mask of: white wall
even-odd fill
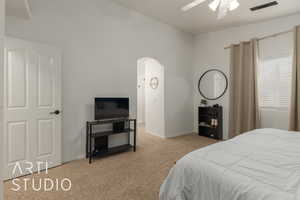
[[[267,128],[275,128],[279,129],[288,130],[289,128],[289,112],[285,109],[264,108],[263,108],[261,110],[262,120],[261,118],[262,127]]]
[[[145,123],[145,66],[144,59],[139,59],[137,65],[137,71],[138,75],[137,78],[138,85],[137,92],[137,102],[138,106],[137,111],[137,119],[138,123],[143,124]]]
[[[197,108],[200,102],[201,97],[198,92],[197,87],[198,79],[203,72],[208,69],[213,68],[218,68],[222,70],[228,75],[229,69],[229,50],[224,50],[224,47],[229,45],[233,43],[237,43],[241,41],[245,41],[255,37],[260,37],[280,32],[285,31],[290,29],[296,25],[300,24],[300,14],[292,16],[276,19],[269,21],[238,27],[228,29],[220,31],[202,34],[198,35],[196,39],[195,55],[194,74],[194,129],[196,132],[197,120]],[[228,120],[229,92],[227,92],[225,96],[221,99],[216,101],[210,101],[210,104],[218,103],[224,106],[224,134],[226,139],[228,135]]]
[[[157,135],[161,137],[166,137],[165,132],[165,116],[164,112],[165,108],[164,101],[165,96],[164,93],[164,67],[157,61],[153,59],[147,59],[144,61],[145,65],[145,76],[146,80],[145,89],[145,128],[147,132]],[[150,87],[150,82],[152,77],[157,77],[159,81],[159,84],[156,90]]]
[[[156,21],[123,7],[108,0],[31,0],[32,19],[28,21],[12,18],[7,18],[7,34],[13,36],[40,42],[49,43],[63,49],[63,107],[63,161],[75,160],[85,154],[85,121],[93,119],[93,97],[98,96],[130,96],[130,112],[132,117],[136,117],[136,100],[137,96],[136,83],[137,72],[136,63],[139,58],[150,57],[157,59],[165,66],[165,89],[166,133],[168,137],[192,131],[193,127],[192,75],[193,37],[162,23]]]
[[[0,148],[2,148],[3,148],[3,103],[3,90],[4,86],[3,85],[4,71],[3,58],[4,54],[3,50],[4,46],[3,45],[4,31],[5,13],[5,9],[4,0],[0,0],[0,131]],[[3,172],[3,153],[2,149],[0,151],[0,200],[4,199],[3,198],[3,184],[2,180]]]

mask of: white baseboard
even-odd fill
[[[65,160],[62,161],[62,165],[65,164],[69,163],[73,161],[85,159],[87,157],[85,156],[87,155],[84,154],[76,156],[76,158],[69,160],[65,161]]]
[[[167,136],[164,138],[172,138],[182,136],[192,134],[196,132],[192,130],[184,132],[183,132],[172,134],[172,136]]]
[[[84,154],[85,155],[81,155],[77,157],[77,160],[85,159],[86,155]]]
[[[197,133],[193,131],[179,132],[181,133],[172,134],[172,136],[162,136],[158,134],[148,131],[146,132],[148,133],[155,136],[165,139],[177,137],[191,134],[195,133]]]
[[[151,131],[147,131],[145,132],[150,134],[164,139],[165,137],[162,136],[156,133],[150,132]]]

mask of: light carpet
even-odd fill
[[[196,133],[169,139],[164,139],[145,133],[141,127],[138,133],[138,146],[136,152],[126,152],[100,159],[95,160],[91,165],[84,159],[71,162],[49,170],[47,175],[43,173],[26,176],[26,178],[33,178],[38,181],[41,178],[48,177],[52,179],[57,179],[69,178],[72,182],[72,189],[68,192],[59,191],[43,192],[37,192],[33,191],[30,183],[27,191],[22,190],[17,192],[12,191],[11,188],[15,188],[10,181],[5,182],[5,200],[157,200],[159,192],[160,186],[167,175],[170,169],[175,163],[179,159],[186,154],[192,151],[216,142],[217,141],[207,138],[198,136]]]

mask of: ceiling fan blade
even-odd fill
[[[214,11],[216,11],[221,2],[221,0],[215,0],[209,4],[210,9]]]
[[[207,0],[196,0],[192,2],[181,8],[182,11],[187,11],[193,8],[206,1]]]

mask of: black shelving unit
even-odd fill
[[[89,158],[89,163],[91,163],[93,158],[97,158],[106,156],[121,152],[128,151],[132,148],[135,153],[136,149],[136,119],[130,119],[124,118],[126,119],[114,119],[104,120],[92,121],[88,121],[86,125],[86,158]],[[115,135],[118,134],[128,134],[128,142],[127,144],[114,147],[108,147],[108,139],[110,135]],[[120,130],[115,131],[117,130],[94,131],[95,127],[97,126],[111,124],[112,126],[115,124],[119,124],[124,122],[124,128]],[[131,136],[133,132],[133,145],[130,144]]]
[[[215,107],[207,106],[205,107],[198,107],[198,134],[201,136],[209,137],[214,139],[221,140],[223,139],[223,109],[221,106]],[[217,126],[212,125],[212,119],[218,120],[217,121]]]

